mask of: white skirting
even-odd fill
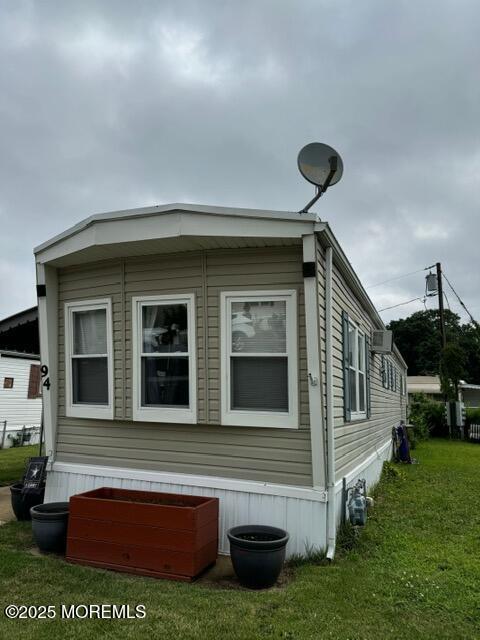
[[[347,488],[354,486],[358,479],[366,479],[367,492],[370,492],[374,485],[379,481],[383,465],[386,460],[391,460],[392,454],[392,442],[391,440],[376,448],[376,451],[367,458],[345,476]],[[336,499],[336,506],[337,522],[341,520],[342,500],[343,478],[335,483]]]
[[[229,528],[242,524],[267,524],[285,529],[291,534],[286,554],[305,554],[307,548],[325,549],[326,545],[326,511],[325,492],[307,488],[272,485],[213,477],[158,473],[129,469],[65,463],[56,462],[48,473],[45,502],[66,501],[70,496],[104,486],[132,489],[218,497],[220,501],[219,552],[229,554],[229,546],[226,534]],[[386,443],[347,476],[347,483],[350,487],[359,477],[366,478],[369,487],[379,479],[383,461],[390,457],[390,443]],[[337,519],[341,514],[341,493],[342,485],[341,481],[336,485],[337,495]]]

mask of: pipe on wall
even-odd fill
[[[326,337],[325,341],[326,355],[326,424],[327,456],[327,494],[328,498],[327,507],[327,560],[333,560],[335,554],[336,538],[336,511],[335,478],[335,457],[333,408],[334,404],[333,387],[333,360],[332,337],[333,328],[332,307],[332,256],[333,250],[330,245],[326,248],[325,259],[325,325]]]

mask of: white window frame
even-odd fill
[[[366,419],[367,415],[367,364],[366,359],[367,355],[366,350],[366,334],[364,330],[362,330],[358,324],[349,318],[349,328],[354,328],[354,366],[349,364],[349,376],[355,375],[356,381],[356,411],[351,410],[351,421]],[[359,364],[358,339],[360,335],[363,339],[363,345],[364,353],[363,358],[364,370],[360,371]],[[360,379],[359,373],[362,373],[363,377],[364,397],[364,411],[359,411],[360,390],[359,377]],[[352,402],[350,398],[350,406],[352,406]]]
[[[65,328],[65,352],[66,416],[71,417],[103,419],[113,419],[114,413],[113,355],[113,340],[112,307],[111,298],[67,302],[64,306]],[[109,401],[107,405],[87,404],[73,404],[73,391],[72,360],[74,356],[73,349],[73,314],[78,311],[106,310],[107,348],[108,396]]]
[[[196,358],[195,294],[191,293],[175,294],[144,296],[136,296],[132,298],[132,364],[133,380],[132,399],[133,403],[132,412],[134,421],[141,421],[163,423],[185,423],[189,424],[197,422],[197,381]],[[156,305],[187,304],[188,353],[178,353],[189,358],[189,407],[147,407],[141,405],[141,363],[143,339],[142,334],[142,307]],[[159,357],[164,357],[169,355],[158,353]],[[151,357],[156,354],[146,354]]]
[[[299,429],[298,400],[298,367],[297,294],[296,290],[251,290],[247,291],[225,291],[220,293],[221,338],[221,425],[236,426],[282,428]],[[230,371],[231,345],[231,308],[232,302],[251,302],[254,301],[268,302],[282,301],[286,302],[286,345],[288,381],[288,412],[236,410],[231,410],[231,375]],[[280,354],[261,353],[253,355],[262,357],[276,356]]]

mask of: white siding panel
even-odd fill
[[[34,364],[38,365],[40,361],[4,356],[0,356],[0,434],[3,427],[3,422],[7,420],[7,431],[16,431],[24,426],[40,426],[42,402],[41,398],[28,399],[28,391],[30,371],[30,366]],[[4,389],[4,377],[12,377],[14,381],[12,389]],[[8,446],[7,440],[4,445]]]

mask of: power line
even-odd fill
[[[387,307],[380,310],[379,309],[379,313],[388,310],[411,303],[416,301],[420,301],[424,300],[424,297],[418,297],[413,299]]]
[[[443,291],[443,295],[447,304],[448,310],[451,311],[451,309],[449,301],[445,291]]]
[[[478,327],[479,326],[478,324],[468,309],[465,304],[457,293],[445,274],[443,270],[443,275],[449,286],[452,291],[460,304],[469,316],[472,323],[473,324]]]
[[[419,269],[415,271],[409,272],[395,277],[375,284],[367,286],[366,289],[370,289],[390,282],[401,279],[408,276],[413,275],[417,273],[431,269],[436,265],[432,265],[427,267]]]

